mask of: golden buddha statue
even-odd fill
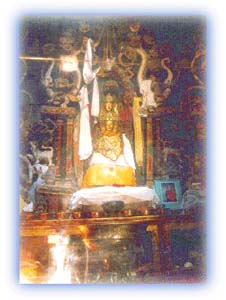
[[[115,97],[109,93],[104,98],[100,111],[99,120],[99,131],[97,134],[94,144],[94,152],[90,161],[90,165],[85,174],[82,185],[83,188],[87,187],[104,186],[108,185],[113,186],[136,186],[135,173],[135,165],[132,150],[129,141],[121,131],[120,128],[120,124],[118,108]]]

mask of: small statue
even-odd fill
[[[37,145],[33,142],[31,140],[30,144],[32,153],[36,160],[36,164],[40,163],[41,158],[42,159],[46,159],[48,161],[48,165],[50,166],[52,165],[53,153],[53,147],[46,147],[42,146],[42,149],[39,149]]]

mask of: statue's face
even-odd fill
[[[105,100],[105,107],[106,111],[110,112],[113,108],[113,97],[109,94],[107,94]]]
[[[114,127],[114,122],[111,120],[107,120],[105,125],[106,131],[111,132],[113,131]]]

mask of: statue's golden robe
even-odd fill
[[[100,164],[96,164],[89,167],[84,177],[82,185],[82,188],[88,187],[103,186],[135,186],[136,184],[134,173],[132,168],[128,166],[128,167],[113,165]]]

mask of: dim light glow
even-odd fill
[[[70,265],[67,259],[68,246],[69,240],[68,236],[60,235],[51,235],[47,238],[49,243],[53,243],[56,245],[51,249],[51,253],[56,269],[54,273],[49,280],[48,283],[71,283],[71,276]]]
[[[62,70],[66,72],[70,72],[77,71],[78,69],[78,61],[76,56],[62,56],[61,58],[61,62]]]

